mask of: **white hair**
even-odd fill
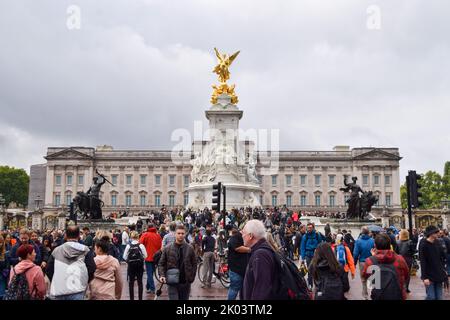
[[[266,238],[266,229],[263,223],[259,220],[253,219],[254,220],[249,220],[246,224],[244,228],[245,229],[247,233],[251,233],[255,238],[256,239],[261,239]]]

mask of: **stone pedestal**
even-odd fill
[[[256,162],[256,153],[253,149],[253,145],[239,140],[239,121],[244,113],[231,103],[231,97],[223,93],[218,99],[218,103],[205,112],[206,116],[209,121],[209,130],[210,141],[206,141],[199,144],[194,143],[194,151],[193,168],[191,178],[191,183],[188,188],[189,196],[189,207],[196,210],[212,206],[212,197],[213,185],[221,182],[226,188],[226,209],[250,206],[260,206],[259,200],[262,189],[259,185],[255,170]]]

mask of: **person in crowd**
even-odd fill
[[[277,271],[273,248],[266,242],[266,230],[263,223],[258,220],[252,219],[247,222],[241,232],[245,247],[250,248],[250,255],[244,279],[242,290],[242,298],[245,300],[268,300],[272,298],[272,289],[277,277],[276,270]]]
[[[168,233],[166,229],[166,225],[165,224],[161,224],[159,230],[159,234],[162,240],[163,238],[164,240],[165,235]]]
[[[120,250],[112,243],[111,234],[109,231],[103,230],[98,230],[95,234],[95,238],[94,236],[93,241],[94,245],[97,240],[104,240],[107,244],[108,242],[108,255],[109,255],[115,258],[120,261],[123,257],[120,257]],[[95,253],[95,247],[91,248],[93,249]]]
[[[94,246],[96,255],[94,259],[96,265],[96,269],[92,280],[89,284],[90,294],[90,300],[120,300],[122,292],[122,282],[120,272],[120,265],[118,260],[107,254],[111,245],[108,238],[103,237],[95,242]]]
[[[444,251],[437,240],[439,236],[439,230],[437,227],[430,225],[425,230],[425,237],[419,244],[419,255],[421,275],[421,280],[423,281],[426,291],[426,300],[442,300],[443,296],[443,284],[448,282],[448,277],[445,269],[446,255]]]
[[[209,226],[206,230],[206,236],[202,240],[202,246],[203,268],[202,281],[203,283],[202,288],[208,287],[209,289],[211,286],[211,282],[215,264],[216,241],[212,235],[212,231]]]
[[[342,232],[343,236],[343,241],[344,241],[346,246],[350,249],[351,252],[355,251],[354,250],[355,241],[351,233],[351,230],[348,230],[348,231],[344,229]]]
[[[392,249],[390,236],[384,233],[380,233],[375,238],[375,249],[371,250],[372,255],[365,260],[364,267],[361,275],[365,280],[372,276],[373,270],[372,272],[373,266],[378,266],[379,274],[380,274],[379,281],[380,288],[372,288],[371,295],[372,300],[406,300],[407,296],[406,288],[406,284],[410,276],[408,267],[403,257],[399,255]]]
[[[10,290],[14,287],[17,289],[21,289],[11,285],[17,275],[24,274],[27,281],[28,287],[29,292],[31,299],[37,300],[41,300],[45,299],[46,293],[46,287],[44,275],[42,270],[39,266],[35,264],[35,260],[37,255],[33,245],[29,244],[22,239],[23,244],[17,249],[17,255],[20,260],[16,265],[12,267],[12,271],[10,273],[10,278],[9,282]],[[8,292],[7,295],[13,294],[12,292]]]
[[[2,300],[5,293],[9,277],[10,268],[7,254],[8,254],[6,242],[3,236],[3,235],[0,234],[0,300]]]
[[[144,245],[139,243],[139,235],[137,231],[132,231],[130,235],[131,243],[126,246],[124,253],[123,258],[127,263],[127,275],[128,279],[130,300],[134,300],[134,282],[137,281],[138,287],[138,297],[141,301],[143,297],[143,282],[144,262],[147,257],[147,253],[146,249]]]
[[[34,261],[35,264],[40,266],[42,261],[41,260],[41,254],[39,248],[39,246],[33,242],[30,238],[30,233],[28,229],[24,228],[21,228],[19,234],[19,239],[16,244],[12,247],[9,256],[9,261],[10,265],[15,266],[18,262],[19,264],[19,258],[17,255],[17,251],[19,247],[23,244],[28,244],[32,245],[35,251],[36,255],[36,257]]]
[[[153,262],[154,258],[153,258],[156,252],[161,249],[162,245],[162,240],[156,229],[153,224],[149,224],[147,231],[141,237],[139,242],[145,246],[147,255],[145,259],[145,264],[147,276],[147,280],[146,287],[147,293],[155,294],[155,286],[153,276],[155,267]]]
[[[360,237],[356,240],[354,249],[353,254],[354,262],[359,264],[359,270],[361,274],[364,268],[364,264],[366,259],[372,255],[371,250],[375,247],[374,239],[370,236],[370,232],[367,226],[363,226],[361,229],[361,233]],[[361,277],[362,287],[362,293],[363,299],[368,300],[369,297],[367,285],[367,280]]]
[[[350,271],[352,279],[354,279],[356,271],[353,257],[352,253],[350,249],[343,240],[344,236],[342,234],[338,234],[336,237],[334,246],[332,244],[332,248],[336,256],[337,260],[344,269],[343,279],[344,283],[344,292],[348,292],[350,290],[350,286],[348,278],[348,274]]]
[[[321,242],[314,251],[314,255],[309,266],[309,273],[311,273],[315,286],[314,296],[315,300],[345,300],[345,296],[344,294],[346,283],[344,279],[344,269],[337,259],[332,249],[330,244],[326,242]]]
[[[407,265],[410,271],[413,263],[413,257],[416,251],[415,249],[415,245],[409,238],[409,233],[406,229],[402,229],[399,234],[399,239],[397,242],[398,252],[404,259]],[[410,293],[409,286],[410,280],[410,276],[406,281],[405,285],[407,293]]]
[[[177,225],[175,232],[175,242],[163,248],[162,254],[158,265],[160,277],[160,282],[168,284],[168,290],[169,300],[189,300],[191,285],[195,279],[197,267],[197,258],[192,247],[186,243],[185,238],[186,231],[184,225]]]
[[[40,254],[40,258],[41,264],[40,263],[41,268],[45,269],[49,256],[49,252],[42,242],[39,240],[39,237],[37,232],[33,231],[32,233],[31,231],[31,238],[30,236],[31,241],[37,245],[39,249]]]
[[[231,236],[228,242],[228,263],[230,282],[227,299],[230,300],[235,300],[237,296],[242,290],[243,282],[248,261],[248,255],[252,249],[244,246],[243,238],[241,234],[235,226],[231,231]]]
[[[54,300],[84,300],[88,284],[93,278],[96,268],[94,257],[94,253],[86,246],[80,243],[80,231],[78,226],[72,225],[67,228],[65,235],[65,243],[55,248],[49,258],[46,270],[46,273],[51,282],[50,291],[50,298]]]
[[[93,242],[93,238],[90,232],[90,229],[86,226],[87,227],[83,227],[83,237],[84,235],[83,243],[88,247],[91,249],[92,249],[94,244]]]
[[[314,255],[314,252],[318,245],[325,240],[320,233],[316,231],[313,223],[307,223],[307,231],[303,237],[301,241],[301,258],[305,261],[308,268],[311,263],[312,259]],[[312,279],[311,273],[308,273],[308,284],[311,289],[313,284]]]
[[[124,250],[125,250],[126,246],[129,242],[130,238],[129,237],[129,228],[127,227],[125,227],[122,233],[121,238],[120,252],[119,253],[121,258],[122,258]]]
[[[450,240],[449,233],[447,229],[440,231],[441,236],[445,244],[446,250],[446,268],[448,276],[450,277]]]
[[[178,224],[174,221],[169,224],[169,233],[164,236],[162,242],[162,246],[163,248],[175,242],[175,232],[177,225]]]

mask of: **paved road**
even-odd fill
[[[201,288],[201,284],[197,276],[196,279],[192,285],[191,294],[191,299],[196,300],[201,300],[205,299],[214,300],[224,300],[227,296],[227,289],[223,288],[220,282],[216,281],[211,288]],[[411,294],[408,295],[408,300],[421,300],[425,299],[425,290],[420,278],[420,274],[411,278],[410,286]],[[350,279],[350,290],[345,296],[350,300],[358,300],[362,299],[361,287],[362,287],[358,271],[354,280]],[[154,294],[147,294],[145,291],[146,275],[144,275],[144,300],[154,300]],[[126,283],[123,289],[122,300],[129,300],[128,284]],[[158,298],[161,300],[168,300],[167,290],[167,286],[163,286],[162,295]],[[126,280],[126,264],[121,264],[123,279]],[[450,295],[448,292],[444,294],[444,299],[450,300]],[[137,297],[137,285],[135,285],[135,300]]]

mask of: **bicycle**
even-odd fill
[[[215,283],[217,278],[219,280],[224,288],[228,289],[230,285],[230,280],[229,276],[227,259],[225,254],[219,254],[219,262],[218,266],[217,271],[213,270],[213,278],[211,283]],[[205,284],[204,280],[203,279],[203,260],[199,263],[198,268],[198,277],[201,283]],[[214,263],[214,268],[216,268],[216,263]]]

